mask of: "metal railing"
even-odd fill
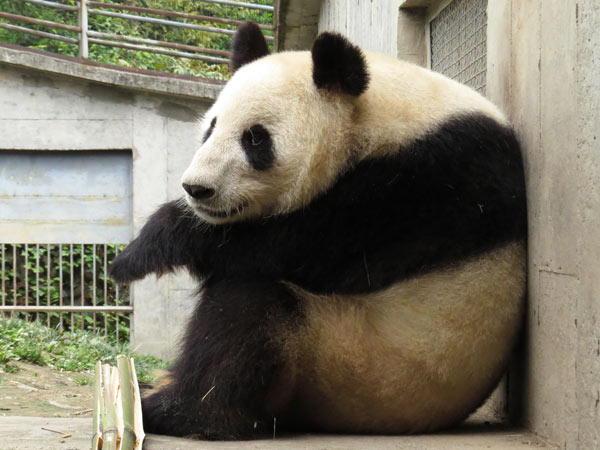
[[[129,336],[122,336],[121,330],[129,328],[131,315],[133,311],[133,302],[127,286],[120,286],[112,281],[108,275],[108,268],[124,245],[94,244],[12,244],[0,243],[0,314],[15,314],[24,319],[34,319],[65,330],[80,329],[103,333],[106,339],[111,335],[117,342]]]
[[[6,20],[78,33],[78,39],[49,32],[36,30],[11,23],[0,22],[0,28],[11,31],[20,32],[72,44],[79,45],[79,57],[85,59],[89,58],[89,44],[95,44],[160,54],[176,57],[200,60],[210,64],[226,64],[230,55],[229,51],[205,48],[198,46],[96,31],[89,28],[89,15],[96,15],[119,18],[139,22],[156,24],[211,33],[230,35],[235,34],[235,29],[208,26],[174,20],[173,18],[233,26],[240,25],[242,21],[227,18],[185,13],[167,10],[85,0],[78,1],[76,6],[45,0],[18,0],[23,2],[77,13],[78,25],[76,26],[0,11],[0,17]],[[272,35],[265,35],[266,40],[273,43],[275,50],[277,45],[277,16],[278,0],[273,0],[273,6],[232,0],[198,0],[202,3],[210,3],[251,9],[273,13],[273,25],[259,25],[263,31],[271,31]],[[140,14],[148,14],[165,17],[172,19],[150,17]],[[107,9],[119,11],[115,12]]]

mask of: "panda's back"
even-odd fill
[[[366,154],[374,153],[376,156],[381,151],[407,144],[416,138],[434,130],[453,118],[470,114],[490,118],[504,126],[508,126],[508,122],[502,112],[492,103],[476,91],[443,75],[423,68],[408,62],[389,57],[384,54],[365,52],[370,74],[368,89],[358,98],[355,131],[362,141],[368,140],[369,144]]]

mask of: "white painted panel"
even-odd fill
[[[126,243],[131,239],[132,175],[132,162],[131,153],[127,151],[86,151],[68,152],[54,151],[50,152],[32,151],[0,151],[0,241],[22,243]]]

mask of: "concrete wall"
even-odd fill
[[[181,196],[180,177],[198,146],[196,119],[208,108],[220,89],[218,85],[189,80],[122,71],[105,67],[86,66],[78,62],[32,52],[24,52],[5,46],[0,48],[0,151],[20,149],[31,150],[131,150],[133,162],[133,233],[137,232],[151,213],[162,203]],[[192,307],[194,286],[186,274],[181,273],[157,279],[152,276],[133,284],[132,292],[135,303],[132,344],[137,351],[170,358],[178,341],[178,335]]]
[[[524,145],[528,193],[529,219],[529,309],[521,410],[525,422],[535,431],[549,438],[565,449],[600,449],[600,134],[600,3],[595,0],[534,0],[523,2],[505,2],[510,11],[510,25],[503,25],[508,42],[513,42],[509,58],[498,62],[498,71],[504,74],[509,92],[506,108]],[[497,22],[504,24],[508,19],[498,11]]]
[[[395,56],[397,55],[398,18],[398,8],[401,0],[356,0],[352,1],[342,0],[323,0],[321,7],[318,26],[318,31],[338,31],[347,37],[354,43],[367,50],[376,51]]]

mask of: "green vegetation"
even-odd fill
[[[19,369],[13,363],[20,360],[43,366],[74,372],[92,372],[98,360],[116,366],[116,358],[120,353],[134,358],[138,380],[142,382],[153,382],[152,369],[167,368],[167,363],[151,356],[140,355],[131,351],[127,343],[113,344],[106,342],[102,337],[90,332],[77,331],[71,332],[60,332],[53,328],[16,319],[6,319],[0,318],[0,367],[4,372],[13,373]],[[81,385],[89,384],[90,380],[83,375],[75,379],[77,383]]]
[[[141,51],[91,44],[89,48],[89,58],[95,61],[135,68],[155,70],[185,75],[192,75],[226,80],[230,74],[226,65],[208,64],[199,60],[181,58]],[[89,14],[89,28],[96,31],[171,42],[221,50],[230,50],[231,36],[227,35],[162,25],[132,21],[127,19]],[[131,5],[215,17],[219,17],[238,20],[252,20],[259,23],[271,25],[273,21],[272,13],[238,7],[206,3],[195,0],[114,0],[109,3]],[[17,0],[0,0],[0,10],[6,12],[77,26],[77,13],[31,4]],[[22,33],[0,29],[0,41],[72,56],[78,56],[78,46]],[[77,38],[77,34],[69,31],[15,22],[10,22],[16,25],[70,37]],[[218,28],[234,29],[231,25],[202,21],[194,21],[172,17],[167,19]],[[272,5],[274,0],[251,0],[252,3]],[[61,3],[76,6],[76,0],[62,0]],[[165,16],[147,15],[165,20]],[[123,13],[124,11],[107,9],[110,11]],[[0,18],[3,23],[10,21]]]
[[[41,305],[54,306],[70,304],[72,291],[74,304],[78,306],[107,305],[114,305],[118,293],[119,305],[129,305],[129,287],[124,285],[117,287],[104,270],[104,258],[109,266],[118,253],[124,249],[124,244],[91,245],[73,244],[60,245],[56,244],[44,245],[4,244],[4,263],[0,270],[0,279],[4,280],[7,296],[7,304],[20,305],[35,305],[38,299]],[[64,329],[93,329],[105,331],[110,340],[115,341],[117,325],[120,339],[129,342],[129,314],[117,314],[111,313],[74,313],[76,314],[52,312],[36,314],[38,319],[51,326],[60,326]],[[29,316],[24,313],[16,313],[19,318],[25,319]]]

